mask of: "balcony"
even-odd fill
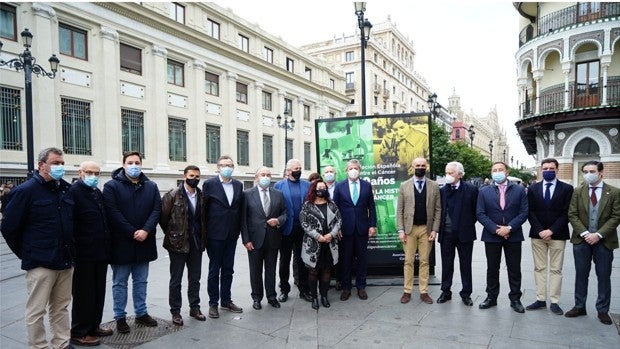
[[[380,94],[382,89],[380,84],[375,83],[373,86],[373,90],[374,94]]]
[[[355,92],[356,87],[354,82],[347,82],[345,86],[345,93]]]

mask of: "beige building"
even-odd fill
[[[55,80],[33,78],[34,152],[51,145],[65,150],[67,178],[76,177],[76,167],[84,160],[94,160],[101,164],[106,180],[111,171],[121,166],[122,152],[136,149],[144,154],[143,166],[146,174],[158,182],[162,190],[174,186],[183,168],[190,163],[200,166],[204,174],[213,175],[218,157],[224,154],[231,155],[237,164],[235,175],[247,181],[252,180],[255,169],[263,165],[270,167],[274,176],[281,176],[286,160],[292,157],[301,159],[307,173],[316,168],[314,119],[347,115],[349,99],[345,94],[344,74],[325,67],[325,63],[304,53],[216,4],[210,3],[131,2],[85,3],[70,2],[36,3],[2,2],[2,20],[13,21],[1,24],[2,60],[9,61],[24,51],[19,33],[27,27],[34,36],[31,52],[46,69],[45,59],[54,52],[61,61]],[[22,177],[27,173],[24,73],[4,65],[0,70],[1,116],[0,181]],[[285,109],[295,121],[294,128],[286,130],[288,156],[284,155],[285,129],[278,126],[278,116],[285,117]]]

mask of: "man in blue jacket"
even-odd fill
[[[492,178],[495,185],[489,185],[480,189],[477,201],[477,219],[483,226],[482,240],[485,244],[485,251],[487,259],[487,298],[479,305],[479,309],[487,309],[496,305],[500,287],[499,276],[502,248],[506,261],[510,291],[509,294],[510,304],[514,311],[521,313],[526,312],[520,301],[522,294],[521,289],[521,257],[523,236],[522,225],[528,217],[528,203],[525,188],[519,184],[514,184],[507,180],[508,172],[506,163],[496,161],[492,166]]]
[[[25,321],[27,325],[28,344],[30,348],[48,348],[44,321],[44,317],[49,307],[49,320],[51,324],[51,337],[49,345],[54,348],[71,348],[69,315],[67,307],[71,301],[72,280],[75,252],[73,241],[73,215],[74,203],[68,191],[70,184],[62,179],[64,172],[64,158],[62,150],[52,147],[41,150],[38,157],[38,169],[31,178],[11,191],[8,203],[5,208],[0,229],[10,249],[22,262],[21,268],[26,271],[26,282],[28,293]]]
[[[105,183],[103,193],[107,217],[112,239],[111,250],[111,265],[113,273],[113,285],[112,289],[114,302],[113,310],[118,332],[123,333],[129,333],[130,329],[126,321],[127,285],[130,273],[133,281],[132,292],[136,323],[151,327],[157,326],[157,322],[148,314],[146,304],[147,282],[150,261],[157,259],[157,251],[155,233],[161,210],[161,197],[156,183],[149,180],[147,176],[141,171],[142,159],[140,152],[126,152],[123,156],[123,166],[112,173],[112,180]]]

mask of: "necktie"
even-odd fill
[[[499,185],[500,195],[500,206],[502,210],[505,208],[505,185]]]
[[[546,187],[544,196],[544,200],[547,207],[551,206],[550,205],[551,197],[550,188],[552,185],[552,183],[545,183]]]
[[[598,187],[591,187],[592,191],[590,199],[591,199],[592,206],[596,206],[597,205],[597,201],[596,190]]]
[[[265,215],[268,215],[269,213],[270,200],[268,194],[267,195],[267,190],[263,189],[261,190],[262,194],[262,202],[263,208]]]
[[[359,198],[359,192],[357,186],[357,181],[353,182],[352,183],[353,189],[352,196],[352,200],[354,204],[355,205],[356,205]]]
[[[418,187],[418,191],[421,192],[422,190],[423,181],[422,180],[418,180],[420,181],[417,181]]]

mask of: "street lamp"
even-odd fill
[[[32,78],[33,73],[38,76],[45,76],[54,80],[60,62],[54,53],[49,59],[51,73],[47,72],[43,67],[36,63],[36,58],[31,53],[30,48],[32,43],[33,35],[26,27],[21,33],[22,42],[25,49],[18,57],[7,61],[0,59],[0,66],[7,66],[18,71],[23,70],[25,77],[26,111],[27,164],[28,178],[32,177],[34,170],[34,156],[33,133]],[[0,53],[3,45],[0,41]]]
[[[434,93],[428,96],[427,102],[431,116],[432,116],[433,120],[436,120],[436,118],[439,113],[439,111],[442,107],[437,101],[437,97],[436,93]]]
[[[503,152],[503,161],[505,164],[506,160],[506,149],[504,149]]]
[[[473,123],[468,129],[469,136],[470,140],[470,148],[473,148],[473,142],[475,134],[474,127]]]
[[[511,156],[510,160],[511,166],[512,168],[513,166],[513,164],[514,156]]]
[[[294,131],[295,121],[291,115],[290,117],[290,112],[287,108],[284,112],[284,118],[278,114],[277,118],[277,123],[278,127],[283,128],[285,133],[284,141],[285,145],[285,157],[284,155],[285,165],[288,160],[288,153],[289,155],[288,146],[288,131]]]
[[[490,160],[493,161],[493,140],[490,140],[488,145],[490,152]]]
[[[369,38],[372,25],[369,20],[364,18],[364,13],[366,9],[366,2],[354,2],[355,12],[357,16],[358,20],[358,26],[360,30],[361,56],[361,91],[362,89],[361,98],[362,109],[361,111],[362,115],[366,115],[366,89],[365,66],[365,50],[367,46]]]

